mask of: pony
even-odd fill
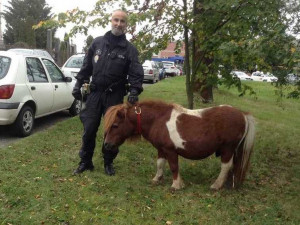
[[[153,179],[154,184],[162,180],[166,160],[168,163],[173,177],[172,190],[177,190],[184,187],[184,183],[179,173],[178,156],[193,160],[201,160],[213,154],[221,158],[221,170],[217,178],[210,188],[214,190],[218,190],[222,188],[226,181],[231,182],[233,187],[237,187],[243,183],[249,164],[250,157],[253,150],[255,135],[255,121],[253,117],[250,113],[243,112],[229,105],[225,105],[193,110],[186,109],[179,105],[154,100],[142,101],[135,105],[128,104],[122,104],[110,107],[107,111],[104,118],[104,144],[107,149],[113,149],[123,144],[127,139],[141,136],[152,144],[158,150],[157,167],[157,172]]]

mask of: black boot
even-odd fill
[[[115,175],[115,171],[112,163],[110,164],[105,164],[104,167],[105,173],[110,176],[111,176]]]
[[[92,162],[84,163],[86,162],[80,162],[78,168],[75,170],[74,170],[73,174],[76,175],[81,173],[87,170],[93,171],[94,170],[94,166]]]

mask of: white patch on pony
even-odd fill
[[[184,149],[184,147],[183,143],[185,142],[180,136],[179,132],[178,132],[176,123],[178,116],[182,113],[175,109],[173,109],[171,113],[171,115],[170,119],[166,124],[167,128],[169,132],[169,135],[171,140],[175,146],[175,148],[179,148]]]
[[[219,107],[233,107],[230,105],[219,105]]]
[[[154,182],[158,182],[159,181],[163,178],[163,174],[166,161],[166,159],[164,158],[158,158],[157,161],[157,172],[154,178],[153,179]]]
[[[193,116],[197,116],[197,117],[201,118],[203,113],[206,111],[211,109],[211,107],[209,108],[200,109],[194,110],[190,110],[182,107],[178,105],[174,104],[174,108],[171,113],[171,116],[169,120],[166,124],[169,134],[171,140],[175,146],[175,148],[179,148],[184,149],[184,146],[185,140],[182,139],[178,131],[176,122],[177,122],[178,115],[179,116],[184,113],[185,114]]]
[[[233,155],[232,158],[226,163],[222,163],[221,166],[221,171],[218,177],[214,183],[215,184],[212,184],[210,188],[214,190],[218,190],[222,188],[222,187],[226,181],[228,176],[228,174],[230,170],[233,166]]]
[[[210,108],[205,108],[203,109],[198,109],[194,110],[184,109],[183,111],[184,113],[192,116],[196,116],[201,118],[203,113],[204,112],[208,110]]]
[[[174,188],[176,190],[180,190],[178,189],[184,188],[184,183],[180,176],[179,172],[176,180],[173,180],[173,182],[171,188]]]

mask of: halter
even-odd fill
[[[141,134],[141,108],[136,106],[135,107],[135,112],[137,116],[137,125],[136,130],[137,134]]]

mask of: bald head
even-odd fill
[[[127,13],[124,11],[119,9],[114,11],[113,10],[112,17],[112,18],[121,16],[122,17],[126,20],[127,23]]]
[[[112,29],[111,30],[112,34],[116,35],[114,36],[119,36],[123,34],[125,34],[127,25],[127,13],[125,11],[119,10],[117,10],[112,13],[111,24]]]

